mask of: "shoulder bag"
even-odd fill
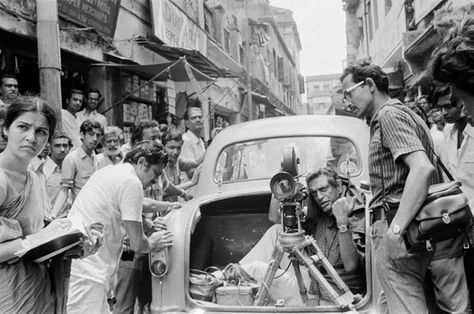
[[[405,243],[409,251],[418,251],[426,248],[427,251],[433,251],[433,244],[439,242],[457,237],[462,235],[466,240],[469,229],[473,226],[473,216],[467,198],[460,188],[461,182],[455,181],[451,174],[434,151],[429,143],[427,148],[432,152],[435,157],[437,164],[444,172],[451,182],[430,185],[425,201],[414,218],[409,225],[404,236]],[[382,182],[382,200],[388,224],[390,224],[398,209],[401,199],[402,193],[386,195],[384,180],[383,162],[381,166]],[[384,145],[383,136],[383,131],[380,124],[381,151]],[[411,119],[417,123],[410,113],[406,112]],[[469,243],[465,240],[464,247],[469,247]]]

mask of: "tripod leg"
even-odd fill
[[[267,297],[269,292],[268,290],[272,284],[273,280],[282,260],[284,254],[283,250],[276,248],[274,254],[274,258],[270,265],[267,269],[266,273],[259,287],[254,304],[256,306],[261,306],[265,305],[265,301]]]
[[[339,306],[353,310],[354,308],[353,304],[354,298],[350,290],[341,295],[336,291],[321,273],[315,265],[315,261],[300,249],[310,244],[310,242],[305,245],[293,249],[294,254],[298,257],[301,263],[307,268],[309,273],[327,290],[334,300]],[[333,274],[330,276],[334,278]]]
[[[313,239],[310,239],[311,243],[311,246],[317,251],[316,256],[312,256],[311,258],[316,262],[321,262],[321,263],[326,270],[326,271],[332,278],[340,290],[344,291],[345,293],[350,292],[349,288],[346,284],[340,277],[337,273],[333,266],[330,263],[326,257],[317,245]]]
[[[306,305],[307,301],[308,301],[307,290],[304,283],[301,273],[300,266],[298,260],[294,259],[291,262],[293,266],[295,273],[295,274],[299,288],[299,292],[301,296],[301,298],[304,304]]]

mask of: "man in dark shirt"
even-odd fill
[[[323,168],[308,175],[306,179],[310,196],[308,210],[314,213],[313,218],[308,224],[306,233],[313,236],[316,243],[341,278],[348,286],[353,293],[364,293],[366,289],[363,269],[364,241],[364,204],[360,203],[354,198],[344,195],[346,188],[342,183],[336,172],[330,168]],[[239,262],[248,273],[257,279],[261,279],[272,258],[273,250],[280,235],[281,226],[277,224],[268,229],[266,233],[245,257]],[[271,300],[284,299],[287,306],[301,305],[298,286],[292,268],[287,274],[277,273],[270,292]],[[310,280],[306,271],[302,271],[303,277],[306,285],[310,284],[310,301],[319,305],[334,305],[331,295],[314,280]],[[278,203],[273,200],[270,206],[270,218],[278,211]],[[280,269],[286,269],[289,261],[286,253],[280,265]],[[335,284],[330,276],[322,269],[323,276],[334,286]]]
[[[376,220],[372,226],[372,243],[375,253],[376,270],[382,286],[390,313],[428,313],[423,287],[423,283],[427,269],[433,258],[433,252],[422,251],[408,254],[403,235],[419,210],[426,197],[429,185],[441,182],[439,174],[434,167],[435,161],[432,149],[433,145],[428,129],[420,118],[397,100],[391,99],[388,93],[388,77],[379,66],[372,65],[367,61],[359,61],[348,66],[341,77],[342,87],[346,103],[350,103],[359,118],[371,117],[369,153],[369,170],[373,196],[370,207]],[[448,280],[439,273],[435,277],[435,284],[455,285],[457,289],[439,286],[446,299],[453,299],[467,291],[465,277],[462,270],[462,262],[447,266],[451,268],[451,272],[444,272],[446,275],[450,273],[462,274]],[[398,209],[389,226],[382,208],[383,194],[403,193]],[[453,312],[466,312],[466,302],[461,302]],[[453,246],[456,250],[461,245],[460,241],[454,241]],[[436,255],[440,255],[440,245],[434,249]]]

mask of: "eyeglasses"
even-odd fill
[[[351,98],[352,100],[352,96],[351,94],[356,88],[365,84],[365,80],[364,80],[350,87],[343,92],[343,99],[350,102]]]

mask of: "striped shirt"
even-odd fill
[[[382,206],[382,165],[383,169],[385,190],[386,195],[403,192],[407,177],[409,172],[409,168],[400,157],[418,151],[425,151],[432,164],[436,165],[435,158],[432,151],[429,147],[433,147],[433,143],[428,128],[422,119],[407,107],[402,105],[398,100],[392,99],[378,109],[371,120],[370,131],[369,156],[369,172],[372,189],[373,198],[370,203],[370,208],[373,209]],[[430,184],[439,183],[441,177],[439,171],[431,179]],[[380,130],[382,126],[383,140],[383,147],[381,147]]]

